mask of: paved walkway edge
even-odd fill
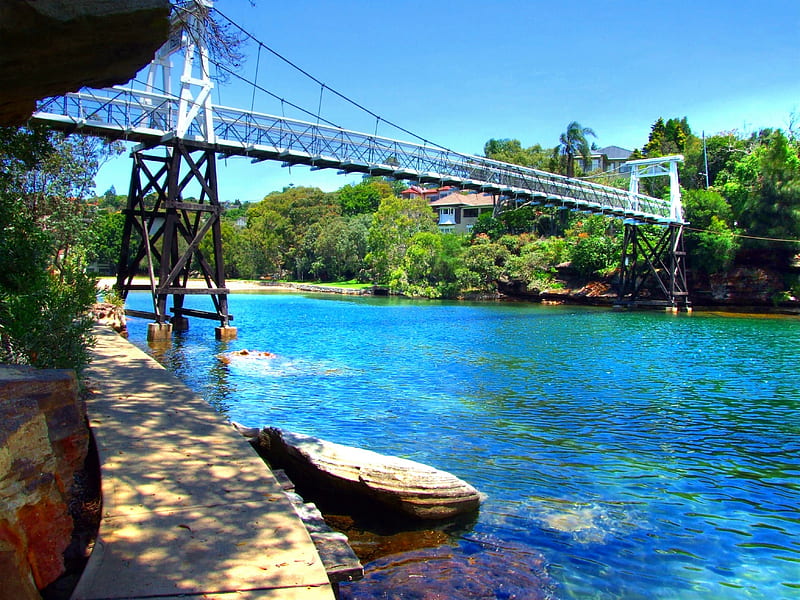
[[[196,597],[211,600],[334,600],[334,594],[313,541],[269,469],[248,444],[216,411],[146,354],[110,330],[98,327],[95,331],[97,342],[87,376],[91,394],[87,401],[90,423],[97,445],[101,468],[103,507],[101,525],[93,553],[72,596],[74,600],[132,600],[148,598]]]

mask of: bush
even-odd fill
[[[87,313],[96,298],[95,280],[84,273],[81,262],[76,260],[62,266],[60,272],[47,273],[33,282],[27,290],[12,294],[6,289],[0,290],[0,362],[26,364],[39,368],[63,368],[74,369],[79,375],[90,362],[90,350],[94,343],[91,334],[93,320]]]
[[[614,239],[603,235],[579,237],[573,246],[570,253],[572,266],[579,274],[588,277],[612,268],[617,264],[619,256],[619,246]]]

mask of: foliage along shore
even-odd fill
[[[613,278],[619,266],[624,227],[618,219],[529,205],[497,213],[481,213],[469,234],[447,233],[438,229],[436,215],[425,197],[402,194],[405,184],[380,178],[367,178],[328,194],[316,188],[291,187],[267,194],[260,202],[225,203],[220,223],[226,278],[316,281],[357,281],[412,298],[503,298],[590,303],[613,302]],[[123,145],[77,135],[68,136],[39,127],[0,128],[0,361],[49,368],[75,368],[79,373],[88,362],[92,322],[86,315],[96,299],[95,281],[87,272],[89,266],[107,270],[120,257],[127,199],[111,188],[101,197],[91,197],[95,176],[102,161],[123,151]],[[648,158],[680,153],[686,158],[680,170],[685,220],[689,223],[685,236],[690,294],[694,305],[736,305],[793,307],[800,296],[800,271],[796,265],[800,242],[800,138],[791,123],[787,131],[767,129],[752,133],[723,132],[701,139],[691,133],[687,118],[655,121],[646,144],[630,158]],[[525,147],[515,139],[488,140],[482,152],[488,158],[578,177],[600,178],[606,185],[628,188],[622,173],[586,173],[581,170],[591,152],[587,139],[595,132],[573,121],[555,148]],[[657,178],[643,182],[642,192],[664,198],[668,187]],[[198,247],[204,257],[213,256],[208,235]],[[641,236],[658,235],[654,226],[638,226]]]
[[[712,289],[695,292],[691,299],[694,310],[724,310],[730,312],[800,315],[800,298],[779,293],[781,279],[776,273],[757,268],[738,268],[716,278]],[[617,296],[612,278],[587,280],[570,274],[568,269],[563,269],[562,275],[556,278],[558,286],[540,291],[529,291],[521,281],[499,281],[496,292],[466,293],[449,299],[458,301],[525,302],[559,305],[612,306],[617,303]],[[367,285],[354,287],[334,282],[304,282],[231,279],[225,284],[232,293],[260,292],[301,292],[334,294],[354,296],[394,296],[409,297],[381,286]],[[112,288],[116,280],[112,278],[99,278],[97,284],[100,291]],[[188,287],[203,287],[206,283],[200,279],[189,279]]]

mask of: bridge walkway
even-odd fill
[[[72,599],[79,600],[199,597],[216,600],[333,600],[334,593],[313,541],[272,473],[244,439],[208,405],[150,357],[110,330],[97,328],[97,344],[87,373],[91,394],[86,404],[100,459],[103,497],[102,519],[96,545]]]

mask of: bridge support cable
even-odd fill
[[[640,229],[639,225],[626,223],[624,232],[620,283],[617,304],[621,306],[663,306],[670,310],[677,311],[682,308],[688,312],[691,308],[688,292],[683,235],[685,227],[681,224],[674,224],[660,229],[656,236],[652,236]]]
[[[164,149],[164,155],[152,154],[153,150],[138,150],[133,153],[133,168],[123,231],[122,249],[118,267],[117,288],[124,299],[133,290],[149,291],[153,297],[153,313],[136,312],[135,316],[144,316],[154,319],[156,327],[151,329],[159,335],[169,334],[169,329],[180,330],[188,329],[188,316],[218,320],[217,337],[228,339],[235,336],[236,329],[229,325],[233,317],[229,313],[224,271],[220,222],[221,208],[217,188],[216,153],[206,145],[191,146],[178,140]],[[214,311],[184,307],[186,295],[209,295]],[[199,271],[205,286],[189,287],[190,269]],[[143,272],[147,273],[150,281],[146,284],[136,283],[134,278]],[[199,198],[184,198],[190,186],[194,190],[199,190]],[[208,236],[211,240],[209,257],[203,242]],[[173,300],[169,313],[167,309],[169,295]]]

